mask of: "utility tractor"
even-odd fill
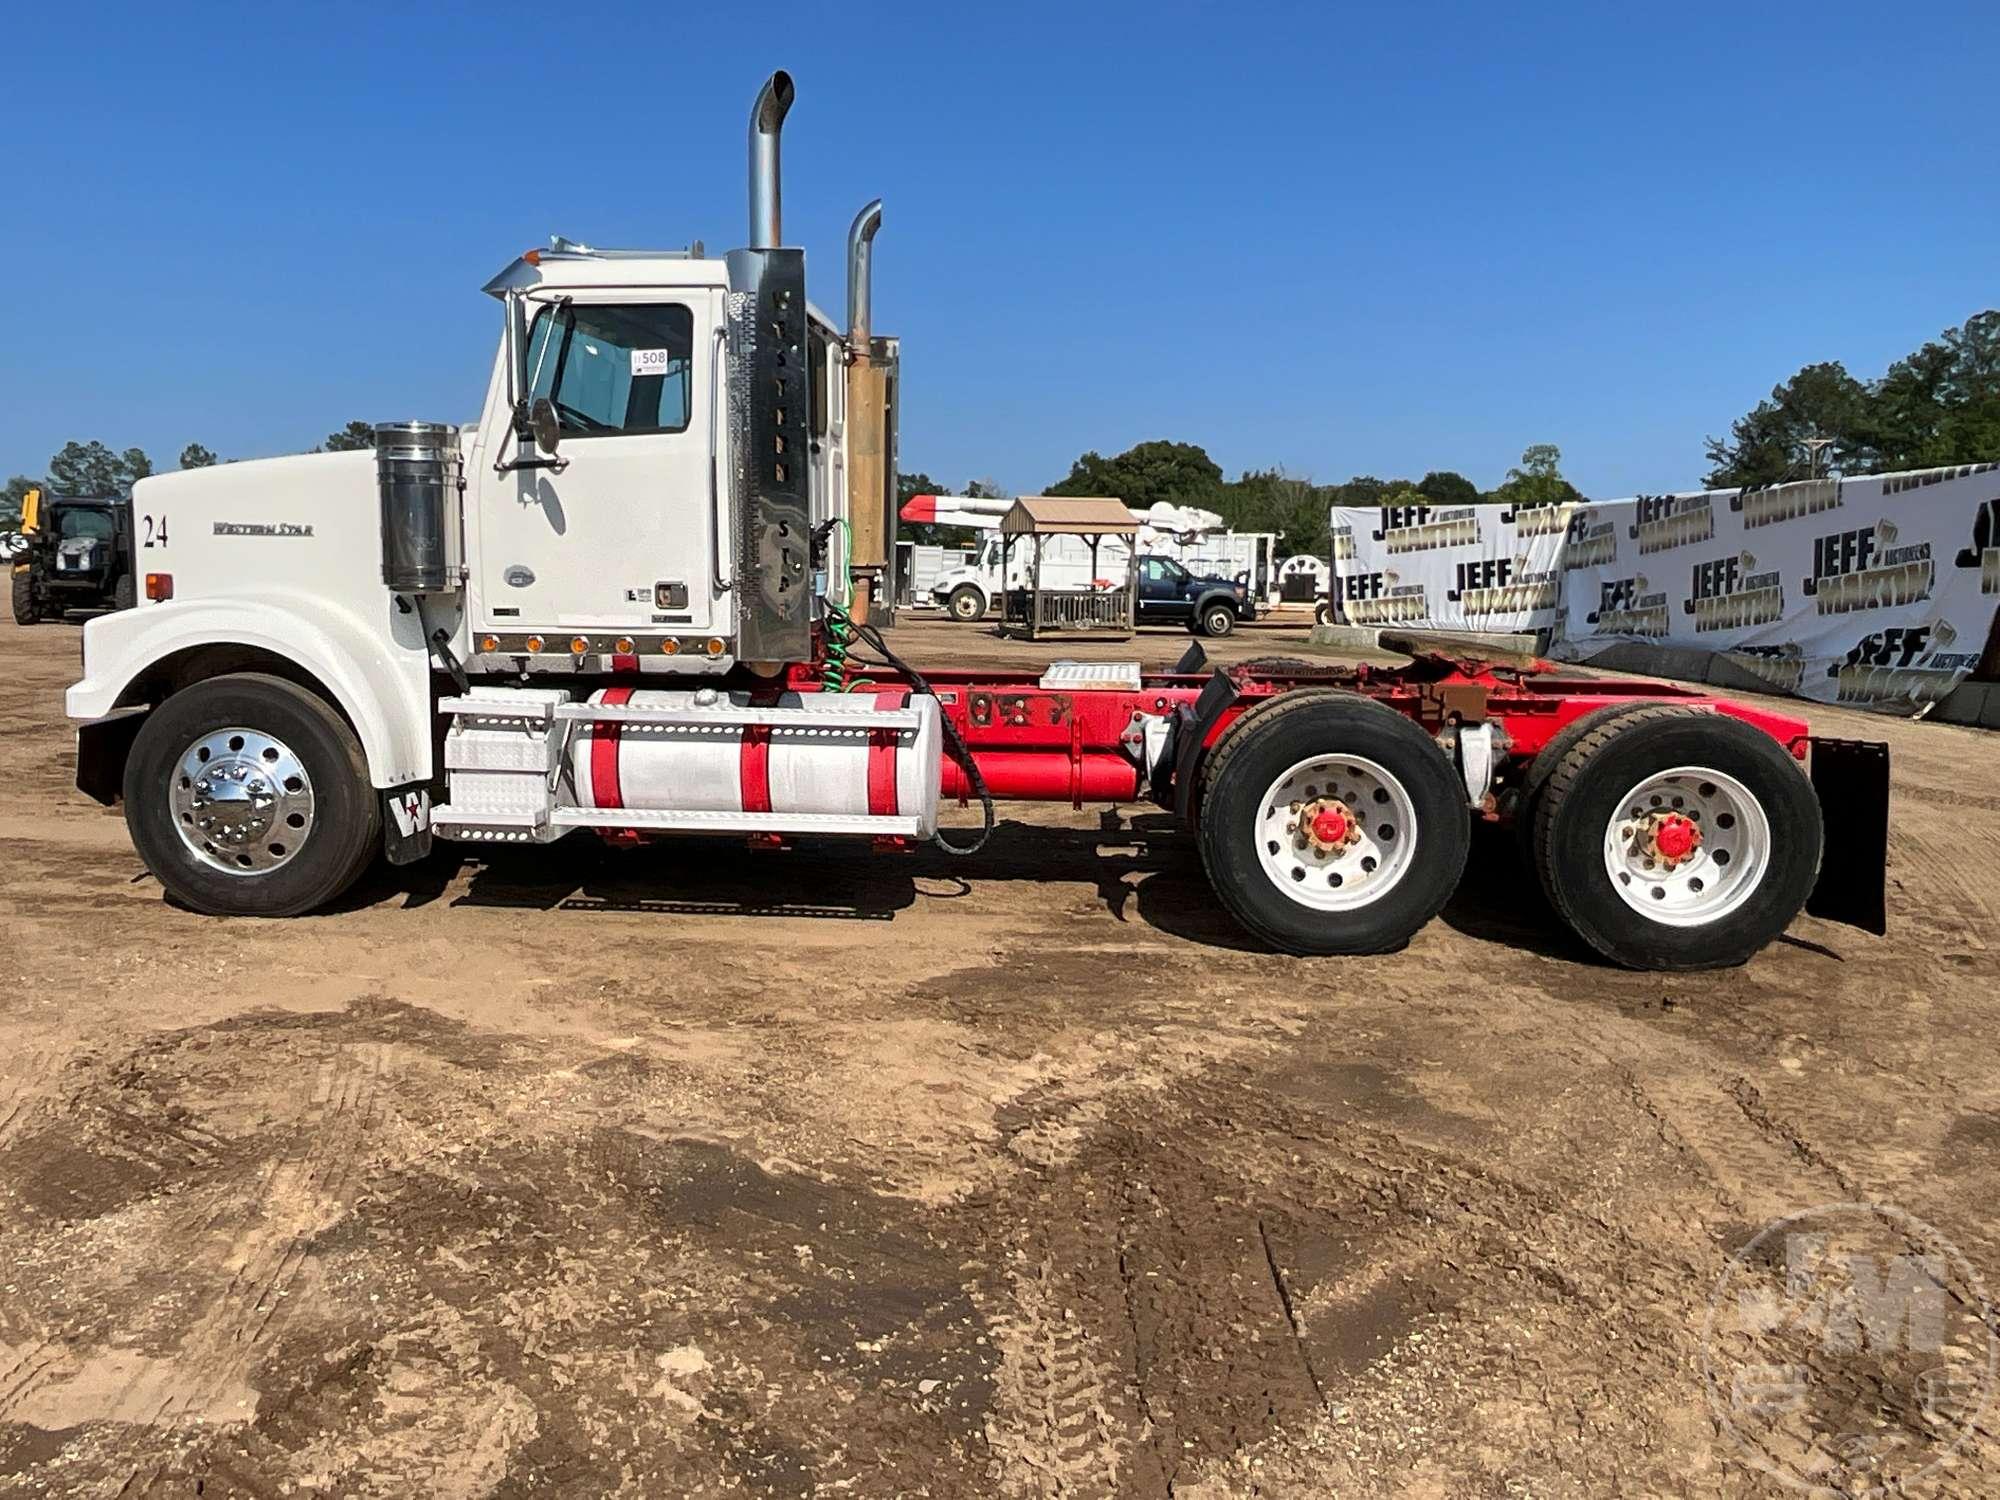
[[[69,610],[128,609],[135,603],[131,510],[124,499],[51,496],[32,488],[24,498],[21,531],[25,544],[11,559],[11,605],[16,624],[25,625],[62,617]]]
[[[1171,669],[1063,661],[1021,672],[919,671],[898,660],[877,628],[893,546],[899,347],[872,322],[871,252],[882,205],[862,208],[848,236],[846,331],[809,299],[804,254],[782,238],[779,140],[795,89],[780,71],[757,92],[749,128],[749,244],[736,251],[601,249],[562,239],[516,258],[487,283],[501,334],[477,424],[384,423],[373,451],[291,457],[146,478],[133,498],[146,549],[139,607],[90,622],[67,708],[79,727],[79,786],[124,808],[137,851],[173,898],[201,912],[285,916],[326,907],[379,855],[407,863],[444,838],[477,846],[542,844],[586,830],[619,844],[685,836],[851,840],[857,857],[933,840],[970,855],[984,835],[938,828],[942,800],[1006,799],[1163,806],[1192,830],[1219,902],[1267,945],[1303,955],[1372,953],[1402,944],[1441,910],[1462,876],[1476,822],[1517,823],[1556,912],[1602,955],[1637,967],[1700,968],[1747,959],[1805,906],[1879,927],[1887,767],[1881,748],[1815,740],[1799,717],[1670,685],[1559,677],[1540,661],[1474,662],[1450,644],[1409,638],[1402,669],[1274,663],[1209,671],[1198,646]]]

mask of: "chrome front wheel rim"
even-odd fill
[[[314,790],[305,767],[288,745],[267,733],[243,726],[212,730],[188,746],[177,759],[172,775],[170,806],[176,830],[189,851],[206,866],[234,876],[266,875],[293,860],[311,835],[315,814]]]

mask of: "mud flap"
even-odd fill
[[[106,806],[114,805],[121,796],[125,768],[134,739],[148,712],[144,707],[117,711],[112,717],[79,725],[77,732],[76,786],[94,800]]]
[[[1830,847],[1838,835],[1838,856],[1823,856],[1818,881],[1805,906],[1808,914],[1858,927],[1879,936],[1886,932],[1886,862],[1889,796],[1889,752],[1885,743],[1814,737],[1810,741],[1811,777]]]
[[[428,783],[414,783],[382,791],[384,853],[389,864],[399,866],[416,862],[429,854],[432,842],[430,789]]]
[[[1218,721],[1240,696],[1240,689],[1227,673],[1219,669],[1214,672],[1191,709],[1184,706],[1176,708],[1174,734],[1172,805],[1176,818],[1185,826],[1193,828],[1194,805],[1199,769],[1206,740]]]

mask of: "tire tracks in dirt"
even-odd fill
[[[0,1059],[0,1149],[4,1149],[37,1115],[52,1092],[66,1058],[59,1050],[32,1045]],[[7,1411],[60,1361],[62,1349],[41,1335],[12,1327],[4,1303],[0,1301],[0,1420],[5,1420]]]
[[[280,1152],[263,1168],[247,1198],[208,1211],[199,1222],[187,1221],[190,1266],[213,1268],[211,1291],[169,1354],[157,1358],[114,1348],[83,1353],[42,1340],[24,1350],[0,1379],[0,1421],[22,1421],[53,1430],[99,1421],[150,1431],[209,1427],[254,1419],[258,1397],[251,1378],[277,1335],[310,1293],[309,1265],[315,1239],[351,1208],[361,1183],[371,1137],[380,1123],[384,1079],[395,1069],[391,1044],[343,1044],[319,1063],[314,1082]],[[171,1471],[165,1457],[124,1473],[111,1491],[131,1497],[151,1493]],[[156,1127],[174,1141],[215,1139],[162,1120]],[[109,1115],[130,1131],[156,1128],[154,1123],[114,1109]]]
[[[1064,1300],[1054,1260],[1046,1257],[1030,1268],[1009,1270],[1007,1306],[987,1312],[986,1330],[1000,1354],[995,1411],[987,1420],[986,1439],[1001,1467],[1002,1493],[1010,1496],[1065,1497],[1115,1493],[1131,1444],[1111,1407],[1120,1381],[1096,1358],[1091,1333]]]
[[[380,1120],[379,1093],[392,1056],[388,1043],[346,1045],[319,1066],[307,1113],[293,1133],[292,1145],[266,1172],[256,1203],[257,1220],[229,1249],[230,1278],[182,1342],[176,1363],[176,1385],[144,1420],[151,1425],[174,1424],[213,1409],[243,1389],[278,1322],[297,1311],[290,1300],[311,1253],[313,1239],[351,1207],[359,1182],[366,1141]]]

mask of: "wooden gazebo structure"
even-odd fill
[[[1029,639],[1080,633],[1121,638],[1132,636],[1136,631],[1137,523],[1121,499],[1035,496],[1019,498],[1001,519],[1002,634]],[[1044,570],[1044,548],[1050,536],[1076,535],[1089,541],[1091,574],[1084,587],[1053,585]],[[1108,579],[1099,565],[1101,543],[1107,535],[1126,538],[1120,578]],[[1026,589],[1008,585],[1010,549],[1018,539],[1032,546]]]

